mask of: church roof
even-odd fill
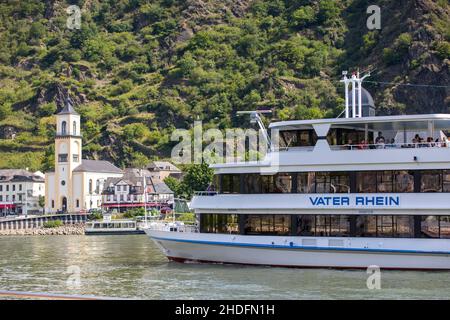
[[[121,169],[118,168],[110,162],[101,160],[87,160],[83,159],[82,164],[75,169],[74,172],[88,172],[109,173],[123,173]]]
[[[73,107],[72,102],[69,97],[69,99],[66,100],[66,104],[62,110],[62,111],[58,113],[58,115],[71,114],[75,115],[79,115],[75,110]]]

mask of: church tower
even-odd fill
[[[56,115],[57,127],[55,142],[55,208],[62,211],[75,212],[75,206],[73,194],[73,170],[81,164],[82,158],[82,142],[80,128],[80,115],[75,111],[69,97],[65,106],[61,112]]]

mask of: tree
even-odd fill
[[[173,191],[176,197],[180,196],[180,186],[181,184],[179,180],[171,176],[169,176],[164,179],[164,183]]]
[[[131,166],[134,168],[142,168],[146,167],[149,162],[149,159],[143,154],[139,152],[135,152],[137,153],[133,153],[131,162]]]
[[[316,18],[316,16],[314,8],[310,6],[305,6],[296,10],[292,13],[291,22],[292,25],[298,27],[305,27],[315,22]]]
[[[0,105],[0,120],[3,120],[8,116],[12,114],[12,108],[10,103],[5,103]]]
[[[40,195],[39,196],[38,203],[39,207],[41,207],[43,209],[45,206],[45,197]]]
[[[145,137],[149,132],[148,128],[143,124],[141,123],[132,123],[134,124],[129,124],[124,127],[123,132],[125,139],[130,140],[139,140]]]
[[[193,164],[189,166],[183,179],[179,189],[179,194],[187,198],[191,198],[195,191],[202,191],[206,190],[212,181],[213,175],[213,170],[205,163],[200,164]]]

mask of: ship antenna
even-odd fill
[[[252,111],[237,111],[236,115],[245,114],[250,114],[250,123],[257,123],[263,135],[263,137],[269,149],[269,150],[273,151],[273,147],[269,136],[266,128],[261,118],[260,114],[268,113],[272,113],[272,111],[270,110],[254,110]]]

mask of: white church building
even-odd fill
[[[69,100],[62,111],[56,115],[57,127],[55,142],[55,171],[46,173],[45,178],[45,213],[68,212],[84,212],[101,207],[102,195],[106,178],[122,177],[123,171],[107,161],[90,160],[82,159],[82,138],[80,130],[80,116],[73,108]]]

